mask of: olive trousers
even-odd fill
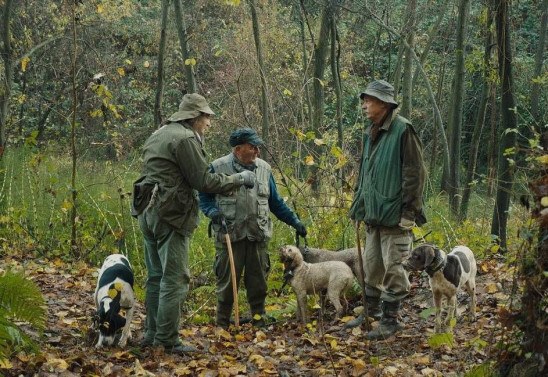
[[[144,236],[145,252],[145,262],[147,270],[146,293],[145,299],[146,313],[144,342],[167,347],[175,346],[181,343],[178,334],[181,312],[181,306],[187,296],[190,278],[188,263],[188,256],[190,237],[175,230],[165,222],[161,221],[155,209],[151,208],[144,212],[138,217],[140,228]]]

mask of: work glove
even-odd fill
[[[215,209],[210,215],[211,222],[215,225],[223,226],[222,225],[222,224],[225,219],[225,217],[221,211],[217,209]]]
[[[411,230],[412,228],[416,226],[415,222],[412,220],[407,219],[403,217],[400,220],[399,224],[398,224],[401,229],[407,230]]]
[[[254,173],[253,172],[248,170],[245,170],[241,172],[236,174],[237,178],[237,182],[238,181],[243,184],[246,188],[253,188],[255,184],[256,177]]]
[[[297,235],[298,235],[304,238],[305,237],[307,236],[307,230],[303,223],[299,221],[295,224],[294,228],[296,229]]]

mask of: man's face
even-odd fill
[[[197,117],[194,122],[192,128],[193,126],[194,131],[200,135],[200,137],[203,137],[206,130],[207,129],[211,126],[211,116],[208,114],[203,113]]]
[[[259,146],[255,146],[246,142],[245,144],[241,144],[236,146],[234,150],[235,155],[242,164],[246,165],[250,165],[254,163],[256,159],[260,154]]]
[[[369,96],[366,95],[363,100],[362,109],[367,118],[375,124],[379,125],[382,120],[386,114],[390,109],[391,105],[380,100],[375,97]]]

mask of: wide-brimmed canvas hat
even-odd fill
[[[384,102],[392,104],[397,108],[398,104],[394,98],[394,87],[389,83],[384,80],[375,80],[368,85],[364,92],[360,93],[360,99],[364,99],[365,96],[369,96],[374,97]]]
[[[233,147],[243,144],[248,143],[255,146],[259,146],[264,144],[263,140],[259,136],[256,131],[250,128],[243,128],[235,130],[231,133],[229,140],[229,144]]]
[[[191,94],[185,94],[180,104],[177,112],[176,112],[168,118],[169,121],[174,122],[198,117],[202,113],[208,114],[210,115],[214,115],[214,113],[209,106],[205,98],[197,93],[193,93]]]

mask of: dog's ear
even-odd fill
[[[424,245],[423,247],[425,259],[425,262],[424,266],[425,268],[431,265],[431,264],[434,260],[435,256],[435,250],[436,250],[435,246],[431,245]]]

